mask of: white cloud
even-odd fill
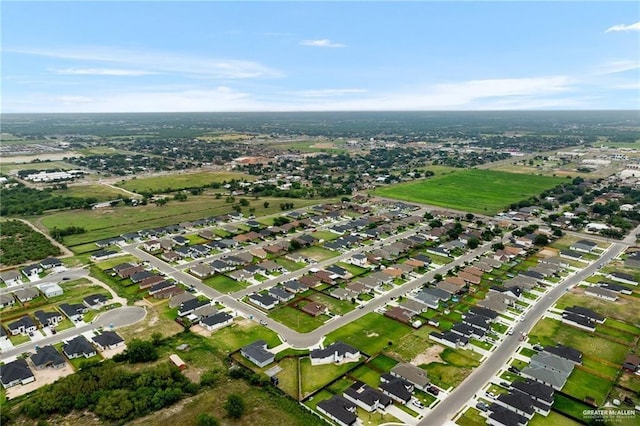
[[[175,73],[208,78],[231,79],[266,78],[283,77],[281,72],[257,62],[244,60],[226,59],[216,59],[207,57],[168,52],[126,49],[100,46],[94,47],[64,48],[60,49],[22,48],[3,47],[3,51],[22,54],[88,62],[97,62],[123,65],[129,68],[149,70],[151,72]]]
[[[632,60],[619,60],[615,61],[610,61],[603,64],[597,67],[595,71],[596,74],[611,74],[624,72],[633,70],[640,69],[640,62]]]
[[[640,31],[640,21],[633,24],[625,25],[626,24],[621,24],[615,25],[605,30],[605,33],[612,32],[634,31]]]
[[[53,70],[55,73],[63,75],[73,75],[116,76],[140,76],[156,74],[156,72],[141,70],[120,69],[108,68],[65,68],[63,69],[57,69]]]
[[[368,91],[364,89],[320,89],[316,90],[306,90],[295,93],[303,97],[327,97],[342,96],[352,94],[365,93]]]
[[[346,45],[339,43],[332,42],[331,40],[327,39],[319,39],[315,40],[304,40],[300,42],[301,45],[308,46],[318,47],[335,48],[339,48],[346,47]]]

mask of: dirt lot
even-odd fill
[[[410,361],[413,365],[417,365],[428,364],[432,362],[444,362],[440,356],[440,354],[444,349],[444,347],[437,345],[433,345],[426,350],[422,353],[418,355]]]
[[[114,356],[125,351],[126,349],[126,345],[122,345],[122,346],[112,349],[106,350],[100,353],[101,356],[105,359],[110,359]]]
[[[53,383],[60,378],[74,373],[73,367],[68,363],[66,363],[64,368],[58,369],[46,368],[42,370],[32,369],[35,377],[35,381],[24,385],[20,385],[9,388],[6,392],[7,398],[13,398],[30,392],[47,384]]]

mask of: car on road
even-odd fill
[[[62,279],[63,281],[67,281],[71,279],[70,277],[63,277]]]
[[[260,324],[266,326],[267,324],[268,323],[264,320],[260,320]]]
[[[508,335],[513,335],[513,329],[509,329],[507,332]]]

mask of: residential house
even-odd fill
[[[70,359],[78,358],[80,357],[89,358],[97,354],[96,350],[83,335],[80,335],[70,340],[63,345],[63,351],[66,356]]]
[[[142,246],[143,250],[147,251],[148,252],[155,252],[160,250],[161,248],[161,242],[158,240],[153,239],[155,240],[150,240],[143,243]]]
[[[627,284],[636,286],[638,285],[638,281],[634,279],[634,277],[630,274],[623,273],[619,272],[612,272],[606,276],[608,278],[614,281],[620,282],[624,284]]]
[[[305,291],[305,286],[304,286],[297,280],[291,280],[283,283],[283,287],[288,291],[292,293],[298,293],[304,291]]]
[[[201,279],[203,279],[209,277],[215,273],[214,268],[210,265],[202,263],[199,264],[190,268],[190,270],[191,274]],[[220,262],[223,263],[224,265],[224,262]]]
[[[39,262],[40,266],[45,270],[53,269],[62,267],[64,265],[63,264],[59,259],[55,258],[48,258]]]
[[[323,349],[317,349],[311,350],[309,355],[312,365],[320,365],[332,363],[338,364],[342,364],[354,362],[358,362],[360,358],[360,351],[357,349],[349,345],[339,341],[337,341]]]
[[[553,354],[541,352],[532,356],[530,364],[522,370],[522,375],[546,384],[559,391],[562,388],[575,366],[574,362],[567,360]]]
[[[596,324],[591,318],[579,315],[566,311],[562,313],[562,323],[568,324],[591,332],[595,331]]]
[[[131,281],[136,284],[140,283],[146,279],[158,275],[154,273],[146,270],[145,270],[138,272],[130,276]]]
[[[402,308],[409,311],[413,314],[418,315],[427,311],[428,309],[427,305],[421,302],[414,300],[410,299],[406,299],[398,305]]]
[[[279,300],[272,296],[268,294],[261,294],[257,293],[249,296],[248,299],[250,302],[267,310],[273,309],[279,302]]]
[[[591,241],[582,239],[584,240],[579,240],[572,244],[568,249],[583,253],[591,253],[597,248],[597,244]]]
[[[18,385],[23,385],[34,381],[35,377],[24,359],[17,359],[17,360],[4,364],[0,370],[0,382],[5,389]]]
[[[103,351],[118,348],[116,347],[124,346],[125,340],[115,332],[111,331],[104,331],[98,335],[93,337],[92,340],[97,346],[101,351]]]
[[[219,312],[215,314],[201,319],[200,324],[208,330],[211,331],[215,329],[223,327],[233,322],[233,317],[229,313],[225,312]]]
[[[45,284],[41,284],[37,286],[42,294],[47,298],[50,298],[62,295],[64,293],[62,287],[59,285],[55,283],[47,283]]]
[[[151,286],[148,291],[149,295],[157,296],[172,289],[176,288],[176,286],[175,282],[169,281],[161,281]]]
[[[530,420],[532,418],[536,411],[534,407],[534,400],[527,394],[517,391],[513,391],[506,394],[499,394],[495,400],[495,403],[515,412],[520,415],[525,417]]]
[[[151,276],[147,278],[146,278],[139,283],[139,289],[144,290],[144,289],[148,289],[157,284],[166,280],[162,276],[155,274]]]
[[[84,315],[88,310],[86,306],[82,304],[70,304],[64,303],[60,305],[59,304],[59,308],[62,313],[73,322],[78,322],[82,320]]]
[[[409,324],[414,314],[410,311],[403,308],[399,306],[395,306],[389,308],[385,311],[384,316],[398,321],[405,324]]]
[[[575,306],[568,307],[564,309],[565,312],[572,313],[589,319],[599,324],[603,324],[606,320],[606,318],[589,309],[580,306],[574,305]]]
[[[356,413],[356,405],[351,402],[342,396],[338,395],[333,395],[330,399],[324,400],[318,403],[316,407],[319,412],[327,417],[340,426],[352,426],[356,424],[358,420]]]
[[[393,376],[398,377],[404,379],[410,383],[416,388],[425,391],[428,387],[431,381],[428,379],[426,371],[412,364],[408,363],[399,363],[391,369],[390,374]]]
[[[463,336],[452,331],[444,332],[445,333],[431,332],[429,335],[429,339],[433,340],[451,348],[466,347],[469,341],[469,339],[465,336]]]
[[[181,303],[178,309],[178,316],[182,317],[186,316],[190,314],[197,309],[203,306],[210,304],[210,300],[200,300],[196,298],[187,300]]]
[[[259,367],[264,367],[272,363],[275,359],[274,354],[267,350],[267,343],[263,340],[258,340],[244,347],[240,350],[242,356],[249,360]]]
[[[554,389],[551,387],[542,383],[530,379],[526,379],[523,381],[514,381],[511,385],[512,388],[529,395],[535,400],[547,406],[551,406],[554,402]]]
[[[636,355],[628,355],[625,360],[623,364],[623,369],[631,372],[635,372],[639,370],[640,368],[640,358]]]
[[[0,272],[0,279],[5,283],[7,287],[16,286],[22,284],[22,280],[20,274],[15,270],[7,270],[9,271]]]
[[[584,290],[584,294],[590,296],[596,297],[602,299],[615,302],[618,298],[617,294],[613,291],[601,287],[593,286],[589,286]]]
[[[37,331],[37,326],[33,319],[27,315],[26,315],[15,321],[8,324],[7,327],[11,335],[17,335],[21,334],[26,335],[33,332]]]
[[[323,304],[315,302],[309,302],[301,308],[302,311],[313,317],[316,317],[322,314],[326,314],[328,310],[326,306]]]
[[[170,263],[172,262],[176,262],[181,259],[181,257],[177,252],[173,251],[168,251],[161,254],[160,257],[163,260]]]
[[[41,370],[47,368],[51,368],[55,369],[64,368],[66,365],[66,361],[58,351],[51,345],[46,346],[37,348],[36,353],[30,356],[30,360],[36,369]]]
[[[395,377],[389,374],[386,374],[380,377],[382,382],[379,386],[379,389],[386,395],[392,399],[402,404],[407,404],[411,399],[413,395],[414,387],[411,383],[401,378]]]
[[[640,268],[640,251],[634,253],[632,253],[627,256],[624,262],[624,266],[628,268]]]
[[[378,410],[383,411],[393,403],[390,397],[364,383],[358,381],[356,382],[344,391],[343,396],[348,400],[354,403],[369,412],[377,411]]]
[[[22,288],[14,292],[14,297],[15,295],[16,299],[23,303],[30,301],[39,296],[39,292],[37,288],[31,287],[27,287],[29,288]]]
[[[60,313],[56,311],[46,312],[42,310],[34,311],[34,315],[39,323],[40,323],[42,327],[54,327],[58,325],[63,319],[63,317]]]
[[[3,293],[1,294],[0,295],[0,308],[8,307],[9,306],[13,306],[15,303],[15,299],[12,293]]]
[[[528,422],[527,418],[503,406],[493,402],[488,409],[489,414],[486,420],[486,424],[493,426],[525,426]]]
[[[494,320],[498,317],[498,313],[496,311],[478,306],[472,306],[469,310],[468,312],[475,315],[480,315],[486,318],[490,321]]]
[[[101,294],[95,294],[87,296],[83,299],[83,304],[90,309],[98,309],[102,307],[107,303],[108,299],[107,297]]]
[[[179,294],[172,297],[169,301],[169,307],[171,308],[175,308],[188,301],[196,299],[196,298],[193,294],[186,292]]]
[[[43,272],[44,271],[42,267],[38,264],[33,264],[23,268],[21,271],[25,277],[29,279],[31,281],[38,280],[39,278],[39,274]]]
[[[294,294],[291,293],[286,290],[282,287],[273,287],[269,289],[269,295],[277,299],[281,302],[286,302],[294,298]]]

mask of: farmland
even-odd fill
[[[526,175],[486,170],[458,170],[426,180],[389,186],[376,189],[375,194],[381,196],[463,210],[476,213],[493,214],[503,209],[510,204],[527,198],[563,182],[561,178],[532,175]]]

